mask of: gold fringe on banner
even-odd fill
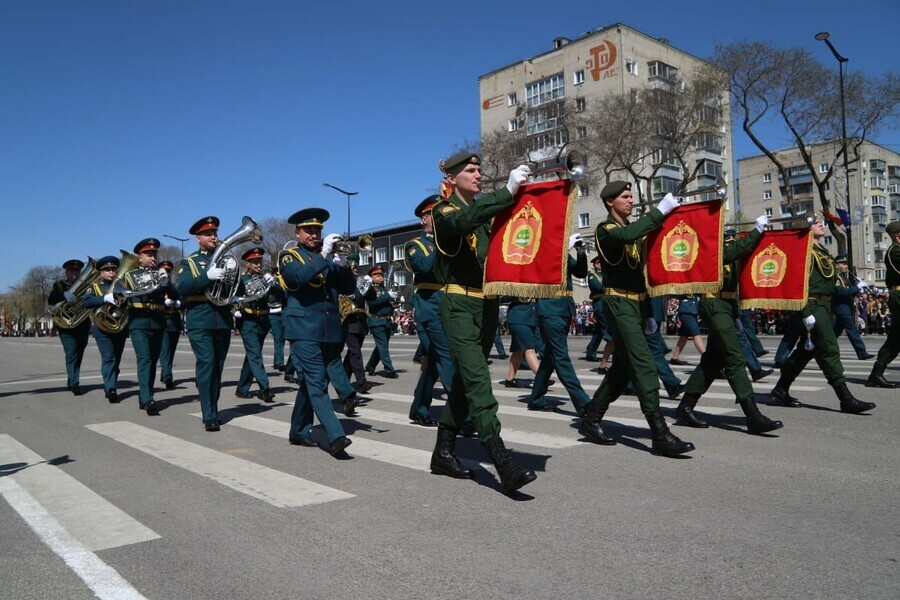
[[[764,298],[740,299],[739,304],[741,309],[753,309],[757,308],[764,309],[787,310],[802,310],[806,305],[808,301],[809,276],[811,267],[813,238],[808,227],[801,230],[807,231],[807,244],[804,271],[807,275],[804,279],[803,294],[803,298],[792,299]]]

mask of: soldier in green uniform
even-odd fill
[[[431,462],[431,472],[458,478],[471,478],[471,472],[463,467],[454,453],[455,439],[464,425],[467,416],[471,411],[480,441],[495,464],[504,490],[511,492],[535,480],[535,473],[518,466],[500,438],[501,425],[497,417],[498,404],[492,392],[487,358],[495,335],[499,314],[499,304],[496,298],[486,298],[483,293],[484,265],[489,243],[491,219],[513,203],[516,191],[527,178],[529,168],[523,165],[513,170],[505,187],[494,193],[476,198],[481,191],[481,159],[476,153],[460,152],[446,160],[443,167],[447,181],[455,189],[449,198],[438,203],[432,210],[437,257],[434,272],[436,282],[443,285],[444,294],[440,301],[439,314],[454,363],[455,373],[438,429],[436,444]]]
[[[873,403],[860,401],[853,396],[847,386],[841,361],[838,343],[832,325],[831,302],[837,279],[837,268],[833,259],[825,248],[818,243],[826,231],[824,224],[819,220],[810,227],[815,242],[812,251],[808,285],[808,300],[801,312],[801,316],[813,346],[803,343],[799,344],[787,359],[775,388],[770,392],[770,399],[775,403],[796,408],[802,404],[789,394],[790,385],[803,370],[810,359],[814,358],[839,398],[841,412],[857,414],[869,411],[877,406]]]
[[[886,276],[885,283],[889,291],[888,305],[891,316],[891,324],[884,343],[877,353],[876,361],[866,383],[866,387],[896,388],[897,384],[888,381],[884,376],[885,369],[897,356],[900,351],[900,221],[894,221],[887,225],[886,230],[891,239],[892,243],[885,255]]]
[[[101,356],[101,372],[104,386],[105,396],[111,404],[120,402],[117,390],[121,358],[128,335],[127,329],[115,332],[107,332],[100,328],[95,322],[91,330]],[[84,306],[89,309],[96,310],[106,304],[117,306],[116,293],[120,294],[126,290],[120,281],[115,281],[120,262],[118,258],[110,255],[99,259],[97,265],[100,270],[100,276],[93,284],[84,297]],[[154,408],[147,414],[156,414]]]
[[[83,393],[80,387],[80,369],[84,352],[88,342],[91,326],[90,321],[86,318],[72,329],[56,325],[57,332],[65,353],[67,377],[67,388],[77,397]],[[65,279],[56,281],[48,298],[48,305],[52,307],[63,302],[75,302],[79,301],[70,289],[71,285],[78,277],[85,265],[81,260],[73,259],[64,262]]]
[[[231,306],[211,303],[205,293],[215,282],[224,279],[225,269],[212,264],[210,259],[219,243],[218,233],[219,219],[213,216],[200,218],[188,231],[197,238],[199,247],[197,251],[182,259],[177,276],[177,290],[186,306],[186,324],[190,343],[196,359],[195,374],[205,430],[212,432],[219,431],[221,423],[218,416],[218,402],[220,395],[222,373],[230,344],[232,331],[234,325]]]
[[[593,269],[588,276],[588,284],[593,312],[594,324],[592,336],[586,348],[585,355],[586,360],[595,362],[599,360],[597,353],[600,344],[607,329],[606,321],[603,309],[603,298],[605,291],[601,268],[601,260],[599,255],[593,258],[591,262]]]
[[[644,261],[641,252],[641,242],[646,235],[661,226],[665,216],[679,205],[679,199],[668,193],[650,212],[634,222],[629,222],[633,201],[630,182],[612,181],[601,190],[601,197],[609,213],[608,218],[596,228],[596,238],[606,285],[604,304],[608,323],[615,346],[613,362],[581,421],[579,432],[592,442],[604,445],[615,445],[615,440],[605,435],[601,427],[601,421],[611,403],[622,394],[629,380],[632,382],[651,430],[653,452],[667,456],[675,456],[694,450],[694,445],[679,439],[670,432],[659,406],[659,382],[653,357],[644,334],[646,320],[648,327],[655,327],[655,322],[649,314],[649,303],[643,271]]]
[[[167,331],[166,306],[166,298],[178,298],[177,291],[169,280],[168,271],[157,267],[157,253],[161,242],[155,238],[147,238],[138,242],[133,248],[138,257],[139,266],[125,274],[123,281],[128,290],[146,289],[149,282],[158,281],[159,285],[149,293],[134,296],[130,299],[129,314],[129,332],[136,357],[139,386],[139,406],[149,414],[158,412],[158,406],[154,399],[154,388],[157,366],[160,359],[163,341]]]
[[[366,364],[366,372],[369,376],[374,375],[379,362],[383,362],[385,369],[384,374],[385,378],[397,378],[398,374],[393,366],[389,350],[389,343],[393,330],[393,319],[394,309],[393,302],[400,296],[396,291],[384,289],[384,270],[379,266],[374,266],[368,271],[372,281],[372,287],[376,292],[376,297],[368,303],[368,315],[367,324],[374,341],[375,346]]]
[[[705,428],[709,425],[696,417],[693,411],[701,395],[705,393],[717,376],[723,371],[745,415],[748,431],[752,434],[761,434],[783,427],[781,422],[771,420],[761,414],[754,399],[754,392],[746,370],[747,363],[739,339],[736,323],[740,318],[737,301],[737,261],[752,252],[761,239],[763,230],[768,223],[768,216],[762,215],[755,221],[755,228],[740,240],[736,240],[734,229],[726,233],[723,257],[723,284],[720,292],[703,294],[699,302],[700,314],[708,329],[708,345],[701,357],[699,365],[688,379],[684,396],[675,413],[677,422],[691,427]]]
[[[163,336],[160,352],[161,379],[167,389],[170,390],[176,387],[173,376],[173,367],[175,351],[183,329],[183,321],[181,311],[181,301],[175,288],[174,281],[171,281],[164,302],[166,318],[166,330]],[[171,261],[161,261],[160,268],[165,269],[171,278],[174,265]]]
[[[260,297],[236,303],[234,314],[245,351],[245,355],[235,393],[238,398],[246,399],[253,398],[249,388],[255,378],[259,386],[259,398],[267,403],[275,402],[275,396],[270,387],[262,353],[264,341],[270,330],[269,311],[269,291]],[[263,278],[270,287],[275,286],[274,276],[267,272],[262,274],[262,260],[266,250],[261,247],[252,247],[241,254],[246,268],[237,295],[242,296],[246,294],[245,286],[254,276]]]

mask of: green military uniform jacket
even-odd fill
[[[619,223],[611,215],[596,228],[596,243],[601,260],[607,292],[625,292],[641,294],[647,291],[643,268],[642,247],[643,238],[663,223],[664,216],[657,208],[653,208],[650,212],[633,222]]]
[[[889,290],[889,307],[893,319],[900,319],[900,244],[894,243],[889,248],[885,255],[885,260],[886,272],[885,283]],[[892,325],[893,328],[898,325]]]
[[[803,317],[810,316],[814,311],[813,301],[819,302],[827,307],[830,313],[831,305],[831,298],[834,294],[838,280],[838,270],[834,260],[825,248],[816,243],[812,249],[811,263],[809,276],[808,293],[808,301],[802,312]]]
[[[212,285],[206,274],[210,259],[210,253],[200,250],[182,259],[177,278],[177,290],[180,295],[186,311],[187,329],[223,329],[232,330],[234,325],[231,304],[219,306],[212,303],[206,298],[205,293]]]
[[[407,241],[404,248],[405,261],[407,268],[414,273],[415,291],[411,304],[414,310],[415,320],[419,323],[438,320],[438,308],[442,292],[434,274],[434,269],[437,254],[433,239],[433,234],[422,233],[420,237]]]
[[[368,316],[367,323],[369,328],[385,326],[392,326],[392,318],[394,311],[393,301],[387,289],[382,285],[374,285],[373,283],[372,288],[376,293],[375,298],[368,301]]]
[[[178,294],[168,277],[166,283],[160,286],[152,292],[145,295],[132,297],[130,301],[129,314],[129,330],[165,330],[167,326],[165,300],[167,296],[173,300],[178,300]],[[146,272],[143,267],[127,272],[124,277],[124,284],[130,291],[137,288],[136,282]]]

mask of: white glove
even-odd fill
[[[103,298],[105,303],[116,304],[116,302],[113,292],[106,293]]]
[[[373,282],[373,281],[371,277],[372,276],[366,275],[365,274],[364,279],[367,283],[372,284]]]
[[[325,237],[323,241],[323,245],[321,253],[324,257],[332,253],[335,243],[341,240],[341,235],[333,233]]]
[[[647,335],[651,335],[655,333],[658,328],[658,324],[654,318],[650,317],[645,320],[645,324],[644,333]]]
[[[389,292],[389,296],[390,296],[392,300],[397,300],[399,297],[399,293],[396,291],[392,290],[390,291]]]
[[[812,331],[816,323],[816,319],[814,315],[809,316],[804,318],[803,321],[807,331]]]
[[[656,207],[661,211],[663,215],[667,215],[676,208],[681,205],[681,198],[677,197],[668,192]]]
[[[169,277],[168,271],[164,269],[160,268],[158,272],[159,282],[160,280],[160,285],[166,285],[168,281]]]
[[[167,307],[172,307],[174,304],[175,306],[175,301],[169,298],[166,298],[164,301],[164,305]]]
[[[234,313],[234,317],[237,318],[241,318],[242,316],[242,315],[241,311],[237,310],[235,310]]]
[[[868,284],[862,279],[860,278],[856,285],[860,288],[868,288]]]
[[[584,251],[584,241],[580,233],[577,233],[570,235],[569,242],[569,250],[573,249],[580,244],[580,251]]]
[[[510,193],[511,193],[514,197],[520,186],[526,182],[531,169],[526,165],[521,165],[510,171],[508,182],[506,186]]]
[[[768,215],[760,215],[755,221],[755,227],[761,234],[767,225],[769,225],[769,219]]]
[[[69,302],[74,303],[76,300],[76,296],[71,291],[67,290],[63,292],[64,298]]]
[[[270,273],[264,273],[263,278],[267,284],[272,285],[275,283],[275,279],[273,275]]]
[[[225,269],[221,267],[210,266],[206,272],[207,276],[210,281],[215,281],[223,279],[225,274]]]
[[[346,267],[348,263],[348,259],[347,256],[339,254],[335,254],[333,260],[334,264],[340,267]]]
[[[176,308],[180,308],[182,304],[183,303],[179,300],[176,300],[175,302],[175,306]]]

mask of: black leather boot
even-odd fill
[[[438,474],[461,479],[468,479],[472,477],[472,472],[464,468],[454,452],[455,445],[456,433],[442,426],[438,426],[436,443],[431,460],[430,466],[432,474]]]
[[[751,396],[747,398],[738,400],[739,403],[746,417],[747,428],[749,433],[757,435],[782,428],[784,424],[780,421],[772,420],[761,414],[755,401]]]
[[[789,407],[800,407],[801,405],[799,400],[789,394],[789,390],[790,384],[785,382],[783,375],[777,383],[775,388],[771,391],[769,396],[771,401],[778,404]]]
[[[656,412],[645,415],[652,433],[652,450],[654,454],[659,454],[670,457],[674,457],[694,450],[695,446],[689,442],[684,442],[672,434],[669,430],[663,415],[658,409]]]
[[[675,415],[676,421],[683,425],[696,428],[708,428],[708,423],[697,418],[693,411],[700,397],[700,394],[690,393],[684,396],[676,410]]]
[[[866,387],[872,387],[893,389],[898,387],[898,384],[890,382],[884,378],[884,373],[887,365],[877,362],[873,365],[873,369],[866,382]]]
[[[840,406],[841,412],[852,414],[856,414],[865,413],[877,407],[874,403],[861,401],[855,398],[850,391],[845,383],[833,386],[836,394],[840,401]]]
[[[535,480],[537,475],[531,470],[524,469],[514,461],[499,435],[494,435],[483,445],[495,465],[503,488],[505,492],[512,492]]]
[[[579,425],[578,432],[592,443],[603,445],[615,445],[616,441],[612,438],[604,434],[601,425],[601,421],[607,410],[609,405],[608,403],[601,404],[593,399],[588,405]]]

